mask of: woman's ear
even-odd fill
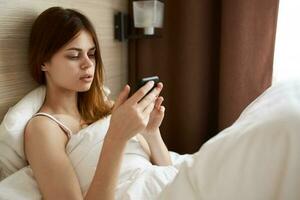
[[[46,68],[45,64],[42,64],[41,67],[42,72],[43,71],[47,71]]]

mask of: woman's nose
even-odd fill
[[[83,61],[81,64],[81,68],[83,69],[91,67],[95,64],[94,63],[88,56],[84,56]]]

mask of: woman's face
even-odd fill
[[[49,62],[44,63],[42,69],[44,68],[45,73],[47,81],[47,84],[64,89],[80,92],[89,90],[93,80],[95,69],[95,45],[92,36],[87,31],[83,30],[77,34],[77,36],[63,47],[57,52],[53,56]]]

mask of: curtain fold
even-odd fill
[[[278,0],[248,0],[240,1],[236,0],[222,1],[201,0],[195,1],[165,0],[165,12],[164,27],[160,31],[162,38],[129,40],[129,84],[134,85],[138,79],[147,76],[158,75],[164,84],[162,95],[166,99],[163,103],[166,107],[166,114],[161,129],[162,135],[169,149],[181,153],[192,153],[198,150],[203,143],[223,129],[229,126],[234,122],[245,107],[271,84],[272,72],[272,65],[278,5]],[[129,0],[129,13],[132,13],[132,0]]]
[[[219,129],[221,130],[231,125],[238,117],[241,111],[267,88],[271,85],[272,79],[272,71],[274,50],[276,27],[279,0],[246,0],[242,1],[234,0],[224,0],[222,3],[221,28],[220,60],[220,77],[219,82],[220,86],[219,105]]]

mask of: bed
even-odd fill
[[[125,151],[125,158],[120,174],[120,179],[116,191],[116,199],[128,200],[141,199],[217,199],[246,199],[287,199],[292,200],[300,199],[300,178],[299,174],[300,164],[300,82],[295,81],[272,86],[247,107],[233,125],[218,134],[203,145],[198,151],[193,154],[180,155],[174,152],[170,152],[172,157],[173,165],[165,167],[159,166],[152,166],[146,169],[138,167],[131,171],[129,166],[139,166],[140,162],[130,163],[130,155],[137,152],[133,149],[139,147],[135,139],[130,140],[128,147]],[[0,183],[0,199],[42,199],[31,169],[26,160],[23,150],[23,132],[26,122],[39,108],[43,101],[45,93],[45,87],[38,87],[27,95],[14,106],[10,108],[0,126],[0,169],[6,173]],[[92,124],[85,129],[74,139],[69,141],[66,149],[78,176],[83,194],[87,191],[93,176],[103,140],[111,118],[107,117]],[[92,134],[96,132],[101,134]]]

